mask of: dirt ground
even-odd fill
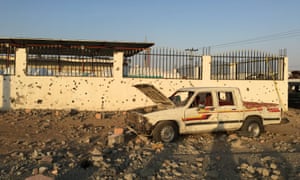
[[[113,148],[107,146],[108,136],[112,134],[115,128],[126,128],[125,119],[125,113],[120,112],[116,113],[78,112],[76,110],[64,111],[38,110],[20,110],[4,112],[0,112],[0,175],[0,179],[23,179],[39,173],[47,175],[55,179],[175,179],[285,179],[300,179],[300,109],[290,109],[285,115],[289,120],[289,124],[266,126],[266,132],[259,138],[254,139],[240,136],[236,133],[210,134],[198,134],[181,136],[176,142],[168,144],[156,144],[149,139],[145,141],[125,130],[125,143]],[[95,160],[93,152],[96,148],[101,154],[100,160]],[[230,167],[233,171],[227,171]],[[43,166],[46,170],[42,171]]]

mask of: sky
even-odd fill
[[[286,48],[289,61],[289,70],[300,70],[300,0],[294,0],[200,0],[97,0],[0,0],[0,37],[7,38],[42,38],[57,39],[137,42],[154,42],[156,47],[164,47],[180,49],[211,47],[211,53],[244,50],[258,50],[278,54],[280,49]]]

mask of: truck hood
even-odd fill
[[[133,86],[136,87],[138,89],[148,97],[155,103],[157,104],[159,109],[167,109],[176,107],[174,103],[167,97],[163,94],[157,89],[152,85],[148,84],[138,84]]]

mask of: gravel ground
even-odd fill
[[[181,136],[176,142],[166,144],[156,143],[142,136],[138,136],[127,130],[124,122],[125,114],[120,112],[116,113],[78,112],[74,110],[69,111],[23,110],[0,112],[0,175],[0,179],[34,179],[37,175],[57,179],[90,179],[94,180],[101,179],[228,179],[300,179],[300,109],[289,109],[285,116],[291,121],[287,124],[267,126],[266,131],[258,138],[249,138],[241,136],[234,132],[210,134],[198,134]],[[111,146],[108,139],[114,132],[116,128],[124,128],[124,142]]]

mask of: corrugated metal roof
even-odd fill
[[[132,42],[100,41],[78,40],[69,40],[49,39],[45,39],[23,38],[0,38],[0,44],[8,44],[11,46],[19,47],[23,48],[32,47],[42,47],[46,53],[52,54],[54,50],[47,51],[47,48],[51,49],[56,48],[60,48],[69,49],[68,52],[70,52],[70,49],[88,49],[96,51],[103,51],[106,53],[113,54],[114,51],[123,51],[125,56],[128,57],[133,55],[145,49],[149,48],[154,45],[154,43],[142,42]],[[75,54],[78,51],[74,51]]]

